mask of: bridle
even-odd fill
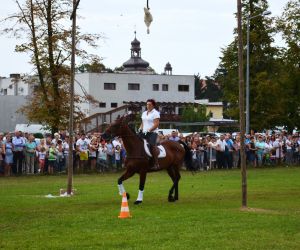
[[[109,128],[109,135],[112,137],[116,136],[125,137],[132,137],[136,136],[136,134],[132,134],[118,135],[113,135],[115,134],[111,132]],[[129,129],[128,125],[122,120],[119,125],[119,129],[126,128],[127,128]]]

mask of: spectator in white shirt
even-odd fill
[[[222,135],[220,135],[220,139],[217,140],[216,147],[216,155],[217,165],[219,169],[224,168],[225,168],[225,150],[226,144],[225,137],[222,133]]]
[[[88,156],[88,145],[89,145],[88,141],[85,136],[85,133],[82,133],[80,138],[77,140],[76,145],[76,149],[79,153],[79,171],[83,171],[87,168]]]

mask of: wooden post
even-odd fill
[[[245,93],[243,65],[243,51],[242,28],[242,7],[241,0],[237,0],[237,10],[238,16],[237,20],[238,24],[238,60],[239,68],[238,72],[239,78],[239,108],[240,130],[241,144],[240,148],[241,166],[242,188],[242,207],[245,208],[247,207],[247,176],[246,167],[245,144]]]
[[[71,66],[70,87],[70,98],[69,131],[69,148],[68,169],[67,191],[67,195],[71,195],[72,191],[73,181],[73,151],[74,123],[74,87],[75,73],[75,69],[76,37],[76,10],[80,1],[81,0],[73,0],[73,10],[72,14],[70,18],[72,21],[72,41],[71,62]]]

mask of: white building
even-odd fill
[[[21,78],[20,74],[10,74],[10,77],[8,78],[1,77],[0,80],[0,96],[6,96],[4,95],[13,96],[26,96],[30,94],[30,88],[29,88],[27,83],[24,82]]]
[[[87,93],[92,95],[100,103],[96,106],[92,103],[86,103],[82,104],[81,108],[88,117],[96,113],[103,113],[124,105],[124,102],[145,102],[148,98],[153,98],[158,102],[194,102],[194,76],[174,75],[160,75],[150,74],[128,73],[85,73],[76,75],[76,80],[80,83]],[[77,84],[75,91],[76,93],[82,95],[84,94],[81,87]]]
[[[30,92],[30,89],[26,83],[21,79],[20,74],[11,74],[9,78],[0,77],[0,82],[0,132],[10,132],[14,131],[16,124],[21,123],[26,123],[27,121],[26,117],[21,113],[17,112],[26,102],[26,96],[28,96]]]
[[[131,58],[123,64],[124,69],[122,72],[112,73],[86,73],[76,74],[75,94],[84,95],[84,92],[91,95],[99,102],[97,106],[91,103],[86,103],[81,105],[81,108],[88,117],[97,113],[103,113],[119,107],[123,106],[125,102],[145,102],[147,99],[152,98],[159,102],[194,102],[194,75],[172,75],[172,69],[171,64],[167,63],[164,74],[155,74],[149,67],[149,63],[141,58],[141,53],[140,42],[135,38],[131,43]]]

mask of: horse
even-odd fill
[[[137,173],[139,174],[139,189],[138,196],[134,204],[140,204],[143,200],[143,195],[146,178],[148,172],[154,172],[150,169],[153,165],[152,157],[148,156],[144,147],[145,143],[144,139],[138,136],[134,130],[128,126],[129,118],[128,120],[129,115],[125,115],[112,122],[102,135],[104,139],[109,137],[117,136],[121,137],[126,151],[125,166],[126,171],[118,180],[118,188],[120,196],[125,192],[125,188],[123,182]],[[193,170],[191,151],[185,143],[181,141],[177,142],[171,141],[163,141],[161,144],[165,150],[166,155],[162,158],[159,158],[159,163],[160,169],[157,171],[166,170],[173,183],[168,195],[168,201],[173,202],[177,201],[179,197],[178,192],[178,183],[181,177],[180,170],[184,162],[187,170]],[[126,192],[128,200],[131,196]]]

